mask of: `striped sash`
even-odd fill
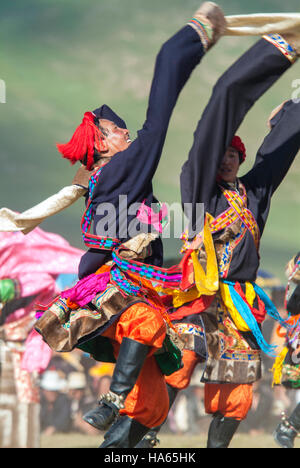
[[[101,174],[102,168],[95,170],[90,179],[89,186],[89,196],[86,208],[82,218],[81,225],[82,234],[83,240],[85,244],[88,248],[98,249],[111,251],[112,250],[121,244],[120,240],[116,238],[94,235],[90,233],[91,228],[93,219],[92,212],[92,197],[96,186],[99,180]]]
[[[242,190],[242,195],[232,190],[228,190],[220,186],[223,193],[228,202],[229,207],[226,211],[222,213],[210,224],[210,228],[212,233],[213,234],[231,225],[239,219],[241,220],[244,225],[252,235],[257,250],[259,249],[260,239],[260,235],[259,228],[255,219],[251,211],[247,207],[247,196],[246,191],[244,186],[240,182],[240,186]]]

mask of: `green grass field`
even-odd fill
[[[68,141],[74,129],[80,122],[85,111],[94,109],[103,103],[109,104],[124,117],[133,136],[142,125],[145,117],[155,57],[163,41],[188,21],[199,4],[200,0],[151,0],[84,0],[17,0],[1,4],[0,27],[0,78],[6,82],[6,104],[0,104],[0,154],[1,166],[0,205],[19,211],[25,210],[71,182],[75,169],[62,159],[56,150],[55,143]],[[222,72],[254,42],[253,38],[238,39],[226,37],[204,59],[201,65],[195,72],[181,95],[171,121],[162,159],[154,181],[157,197],[169,203],[180,200],[179,185],[179,173],[191,145],[193,132],[210,95],[212,87]],[[262,267],[283,278],[284,263],[299,249],[300,220],[299,213],[300,197],[299,188],[300,162],[299,158],[274,198],[272,209],[262,243]],[[270,111],[282,101],[291,97],[293,80],[300,78],[300,65],[296,64],[249,113],[239,132],[247,144],[248,160],[242,172],[250,168],[258,148],[267,132],[266,121]],[[298,11],[299,1],[259,0],[248,2],[237,0],[219,0],[226,14]],[[79,226],[83,203],[79,203],[48,221],[42,227],[65,236],[74,246],[82,247]],[[179,242],[170,240],[165,243],[167,259],[176,256]]]
[[[103,437],[78,435],[79,434],[59,434],[48,437],[43,436],[41,442],[41,448],[97,448],[102,443]],[[199,436],[191,435],[171,435],[163,434],[159,436],[160,444],[157,448],[170,448],[174,449],[179,448],[205,448],[206,444],[206,434],[199,434]],[[279,448],[275,443],[272,436],[268,434],[261,434],[253,436],[246,434],[237,434],[231,443],[230,448]],[[300,448],[299,438],[295,444],[295,448]]]

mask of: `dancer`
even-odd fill
[[[96,410],[86,415],[85,420],[102,430],[107,429],[120,413],[121,416],[105,436],[105,440],[101,447],[133,447],[151,427],[162,423],[168,414],[169,404],[164,377],[160,369],[164,363],[164,372],[169,374],[180,367],[180,355],[166,335],[168,318],[158,300],[158,296],[148,291],[146,281],[140,295],[136,295],[140,278],[134,286],[121,274],[121,270],[110,265],[112,259],[116,262],[115,252],[117,247],[124,264],[128,258],[141,261],[152,270],[162,264],[162,245],[158,236],[164,217],[163,208],[159,214],[151,212],[151,204],[156,202],[152,192],[152,180],[160,158],[170,118],[179,94],[193,70],[207,50],[217,41],[225,28],[224,15],[215,4],[207,2],[196,13],[192,21],[182,29],[163,46],[158,56],[150,96],[146,121],[136,140],[131,143],[125,123],[106,105],[85,114],[83,121],[68,144],[58,146],[64,157],[74,162],[80,160],[92,173],[90,177],[87,207],[82,224],[84,241],[90,249],[82,258],[79,269],[80,281],[73,290],[65,292],[43,315],[36,328],[53,349],[70,351],[76,346],[88,351],[96,358],[103,361],[117,359],[109,394],[104,396]],[[131,213],[130,208],[138,202],[139,207],[138,213],[125,215],[126,228],[137,221],[143,234],[133,236],[130,232],[124,232],[124,213]],[[113,223],[100,211],[104,202],[115,208]],[[153,356],[157,351],[164,352],[167,346],[168,361],[164,360],[164,355]],[[119,205],[119,195],[127,195],[125,206]],[[146,223],[149,218],[155,220],[156,232]],[[94,235],[89,232],[94,221]]]
[[[206,412],[214,415],[209,429],[207,448],[224,448],[228,446],[240,423],[246,417],[252,402],[252,384],[261,377],[260,350],[273,355],[274,349],[264,341],[260,326],[267,313],[282,323],[280,316],[264,292],[254,283],[259,265],[259,245],[270,208],[271,197],[285,176],[299,150],[300,140],[300,105],[289,101],[280,106],[272,115],[269,122],[271,130],[258,152],[254,166],[244,177],[237,178],[238,171],[246,156],[245,145],[235,134],[247,112],[263,93],[295,62],[300,50],[299,38],[295,35],[284,35],[272,34],[263,37],[226,72],[215,86],[212,96],[195,132],[194,143],[181,174],[181,195],[183,204],[191,204],[189,232],[184,236],[184,249],[182,290],[189,290],[189,294],[180,293],[174,300],[175,309],[170,318],[177,329],[186,339],[188,345],[183,357],[184,367],[167,378],[171,404],[178,391],[187,386],[197,362],[207,361],[202,379],[205,384],[205,398]],[[200,225],[197,215],[197,203],[203,203],[206,215],[203,233],[196,235]],[[155,444],[155,431],[139,446]]]
[[[291,327],[288,331],[284,330],[285,346],[275,362],[273,369],[274,375],[273,384],[281,384],[285,387],[291,389],[300,389],[300,383],[299,347],[300,341],[299,337],[300,329],[299,324],[300,314],[300,251],[289,263],[286,271],[289,281],[288,280],[286,308],[290,316],[287,322]],[[282,421],[275,430],[274,435],[275,441],[283,448],[294,448],[294,441],[300,431],[300,404],[298,404],[288,418],[283,413]],[[289,288],[291,283],[295,283],[296,287],[289,298]]]

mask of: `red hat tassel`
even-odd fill
[[[87,169],[90,170],[94,163],[94,157],[95,147],[99,152],[107,150],[102,133],[94,123],[95,115],[91,112],[86,112],[81,124],[78,126],[69,142],[65,144],[57,144],[58,151],[62,154],[64,158],[69,159],[73,165],[78,161],[83,162],[85,157],[87,157],[86,164]]]
[[[237,150],[241,156],[242,160],[242,162],[244,162],[246,158],[246,149],[244,144],[239,136],[235,135],[232,140],[230,146]]]

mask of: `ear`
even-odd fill
[[[101,154],[102,155],[101,156],[105,157],[105,154],[102,154],[108,152],[109,148],[108,149],[108,144],[106,138],[103,134],[101,134],[101,138],[99,139],[96,138],[95,141],[95,145],[94,145],[97,152]]]

